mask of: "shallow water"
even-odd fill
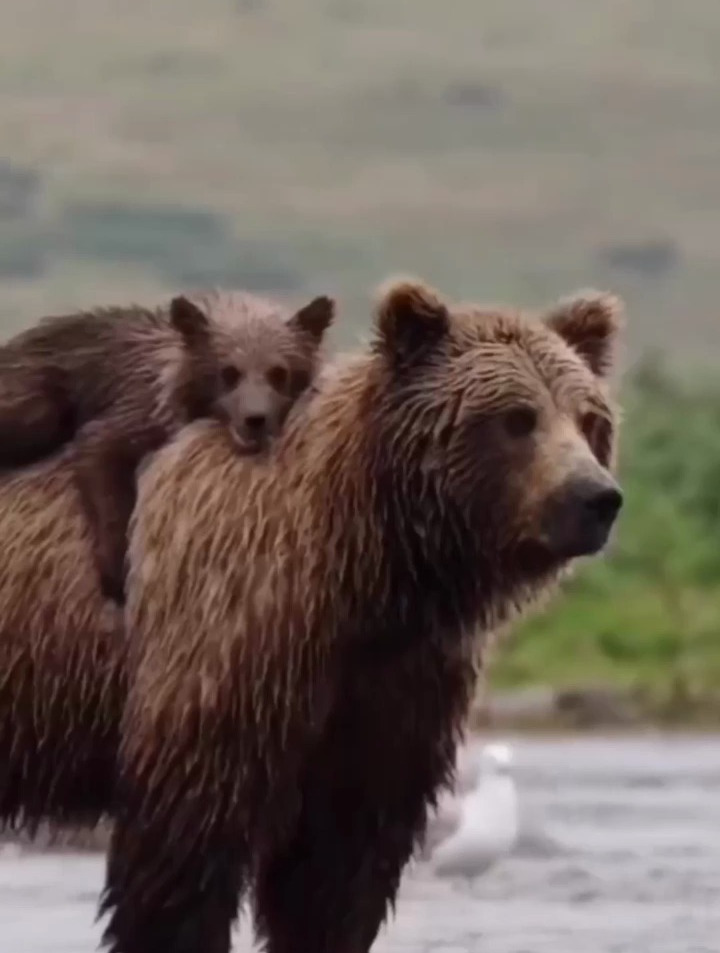
[[[473,884],[434,880],[425,867],[415,867],[406,876],[395,920],[375,944],[377,953],[486,951],[490,953],[716,953],[720,948],[720,736],[712,738],[575,739],[514,742],[524,830],[517,851]],[[19,855],[8,848],[0,856],[0,953],[90,953],[97,948],[101,928],[93,923],[103,868],[102,857],[84,855]],[[239,953],[251,950],[249,932],[244,925],[234,949]]]

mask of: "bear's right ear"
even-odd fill
[[[336,308],[335,300],[327,296],[318,296],[294,314],[288,322],[288,326],[298,329],[309,336],[316,344],[320,344],[326,331],[334,319]]]
[[[206,341],[209,333],[210,325],[207,315],[196,305],[184,296],[176,296],[171,300],[169,310],[171,325],[180,333],[187,343],[192,344],[201,341]]]
[[[600,378],[606,377],[610,371],[613,363],[616,342],[623,325],[624,307],[622,300],[614,294],[601,292],[590,289],[577,292],[561,300],[542,316],[543,322],[562,338],[579,355],[594,374]]]
[[[394,280],[382,286],[377,296],[376,323],[382,350],[396,358],[409,358],[435,346],[449,332],[450,316],[448,308],[435,291],[421,281],[407,278]]]

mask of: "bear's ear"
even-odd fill
[[[170,324],[180,333],[187,343],[193,344],[198,342],[207,340],[210,328],[208,317],[200,308],[184,296],[176,296],[170,301]]]
[[[613,364],[617,339],[624,323],[624,305],[622,299],[613,294],[590,290],[583,290],[563,299],[543,315],[544,323],[565,340],[570,347],[577,352],[595,375],[602,378],[608,376]]]
[[[296,328],[313,339],[315,343],[320,344],[327,330],[334,318],[336,310],[336,301],[328,296],[318,296],[294,314],[287,323],[289,327]]]
[[[448,332],[450,323],[450,314],[447,306],[435,291],[420,280],[405,278],[386,282],[378,291],[376,309],[376,322],[382,349],[395,358],[409,358],[435,346]]]

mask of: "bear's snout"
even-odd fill
[[[595,554],[604,547],[621,508],[623,499],[621,489],[610,474],[604,470],[592,476],[571,477],[556,492],[550,502],[547,510],[543,535],[547,546],[559,558],[566,559]]]

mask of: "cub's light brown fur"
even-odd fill
[[[271,953],[367,952],[396,893],[401,872],[423,834],[428,809],[449,779],[476,679],[484,634],[544,593],[572,558],[602,547],[622,499],[609,471],[615,440],[615,413],[604,378],[617,329],[617,305],[609,299],[567,302],[542,323],[509,311],[450,306],[420,282],[390,284],[379,299],[375,340],[365,353],[331,367],[301,413],[293,413],[270,458],[254,466],[232,454],[215,424],[195,424],[156,457],[141,479],[130,544],[128,702],[122,726],[119,799],[104,907],[112,913],[106,937],[112,953],[167,951],[227,953],[241,890],[251,884],[259,934]],[[595,312],[590,335],[586,312]]]
[[[124,693],[124,636],[120,609],[103,598],[94,569],[95,536],[75,478],[83,445],[70,441],[53,456],[25,468],[0,473],[0,761],[0,826],[23,827],[31,831],[43,817],[59,823],[94,824],[110,805],[120,708]],[[251,373],[284,360],[293,373],[306,375],[305,387],[317,370],[320,353],[313,335],[288,329],[288,314],[269,303],[242,294],[213,296],[207,307],[233,343],[224,354]],[[218,425],[232,456],[238,456],[235,442],[227,439],[225,426]],[[294,398],[290,389],[273,402],[285,405]],[[322,337],[320,320],[314,334]],[[284,419],[284,406],[277,421]]]
[[[217,292],[199,297],[196,303],[179,296],[166,308],[151,310],[138,307],[104,309],[41,321],[0,348],[0,465],[16,466],[32,462],[54,451],[74,437],[77,441],[76,476],[95,542],[96,561],[104,593],[122,602],[127,524],[134,501],[135,473],[138,463],[192,419],[212,416],[223,420],[244,451],[254,452],[280,431],[286,412],[314,376],[320,342],[332,318],[333,302],[319,297],[292,316],[268,301],[240,293]]]

